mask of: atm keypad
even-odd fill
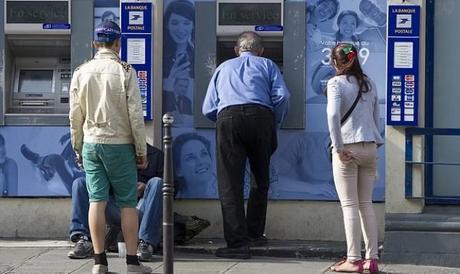
[[[61,73],[60,76],[61,79],[70,79],[71,78],[71,74],[69,73]]]

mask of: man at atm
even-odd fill
[[[249,31],[241,33],[234,49],[238,57],[229,60],[221,64],[216,70],[210,81],[202,109],[203,114],[209,119],[216,122],[216,146],[218,187],[223,216],[224,236],[228,247],[218,249],[215,255],[219,257],[247,259],[251,256],[249,246],[262,245],[266,243],[267,239],[264,234],[267,206],[267,197],[269,185],[270,158],[277,146],[277,138],[276,131],[283,121],[287,113],[290,94],[276,64],[271,60],[261,57],[264,50],[260,36],[254,32]],[[244,209],[243,189],[246,159],[249,159],[250,166],[256,182],[251,186],[246,215]]]

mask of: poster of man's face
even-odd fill
[[[94,5],[94,28],[103,22],[108,21],[112,21],[118,24],[120,24],[120,14],[119,10],[120,2],[119,0],[95,0]]]
[[[116,7],[95,7],[94,12],[94,25],[97,26],[102,23],[108,21],[112,21],[118,24],[120,24],[119,12],[119,8],[118,6]]]

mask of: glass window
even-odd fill
[[[460,94],[458,91],[458,65],[460,58],[460,52],[455,48],[460,42],[460,37],[453,26],[458,25],[458,13],[460,10],[460,1],[456,0],[445,0],[441,1],[435,1],[434,34],[434,65],[433,128],[460,128],[460,121],[458,118],[460,114],[460,109],[457,104],[460,100]],[[456,180],[460,175],[460,167],[456,166],[433,166],[433,196],[460,196],[460,185]],[[435,136],[433,139],[433,160],[436,162],[446,162],[455,163],[459,162],[460,141],[458,136]]]

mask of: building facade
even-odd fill
[[[168,111],[174,115],[173,136],[199,136],[201,143],[193,146],[186,143],[175,148],[175,176],[179,182],[175,210],[192,215],[201,214],[213,223],[201,237],[222,237],[222,227],[215,172],[215,140],[213,126],[201,115],[201,105],[209,79],[217,65],[233,56],[233,46],[239,31],[256,29],[264,38],[266,56],[278,64],[292,94],[290,112],[279,134],[279,146],[272,160],[270,196],[266,233],[269,238],[293,240],[344,240],[341,212],[334,186],[327,151],[328,132],[325,113],[326,99],[323,94],[325,83],[335,73],[329,62],[330,49],[339,42],[352,42],[359,50],[359,57],[365,72],[376,82],[380,101],[381,132],[385,137],[385,145],[379,149],[379,163],[374,198],[379,224],[380,240],[384,242],[384,255],[390,260],[404,257],[416,259],[419,246],[401,245],[405,240],[412,242],[419,236],[439,239],[437,232],[451,233],[440,241],[439,249],[456,235],[457,225],[449,216],[455,215],[460,191],[454,179],[458,171],[455,163],[458,131],[455,112],[456,92],[454,71],[457,54],[454,46],[459,38],[452,31],[460,5],[455,0],[429,1],[364,0],[246,1],[218,0],[214,1],[186,0],[121,1],[111,0],[56,1],[47,8],[42,8],[39,1],[20,1],[6,0],[0,2],[0,12],[6,16],[0,23],[0,106],[0,133],[4,138],[9,176],[3,163],[2,199],[0,237],[66,238],[70,212],[70,189],[74,178],[85,175],[73,165],[68,136],[68,84],[72,70],[95,54],[91,46],[94,26],[105,20],[113,20],[121,24],[124,34],[121,56],[136,67],[143,98],[149,142],[161,148],[162,133],[161,116]],[[398,88],[388,76],[407,65],[407,56],[415,66],[404,83],[403,95],[410,96],[398,101]],[[413,51],[403,50],[412,36],[392,37],[392,28],[409,29],[416,27],[420,31]],[[414,26],[394,25],[390,18],[408,19],[403,10],[415,8]],[[402,121],[407,118],[407,124],[392,121],[401,112]],[[245,192],[249,189],[250,175],[247,171]],[[393,71],[387,70],[388,60],[392,60]],[[408,103],[398,111],[398,102]],[[456,250],[450,250],[453,259]]]

